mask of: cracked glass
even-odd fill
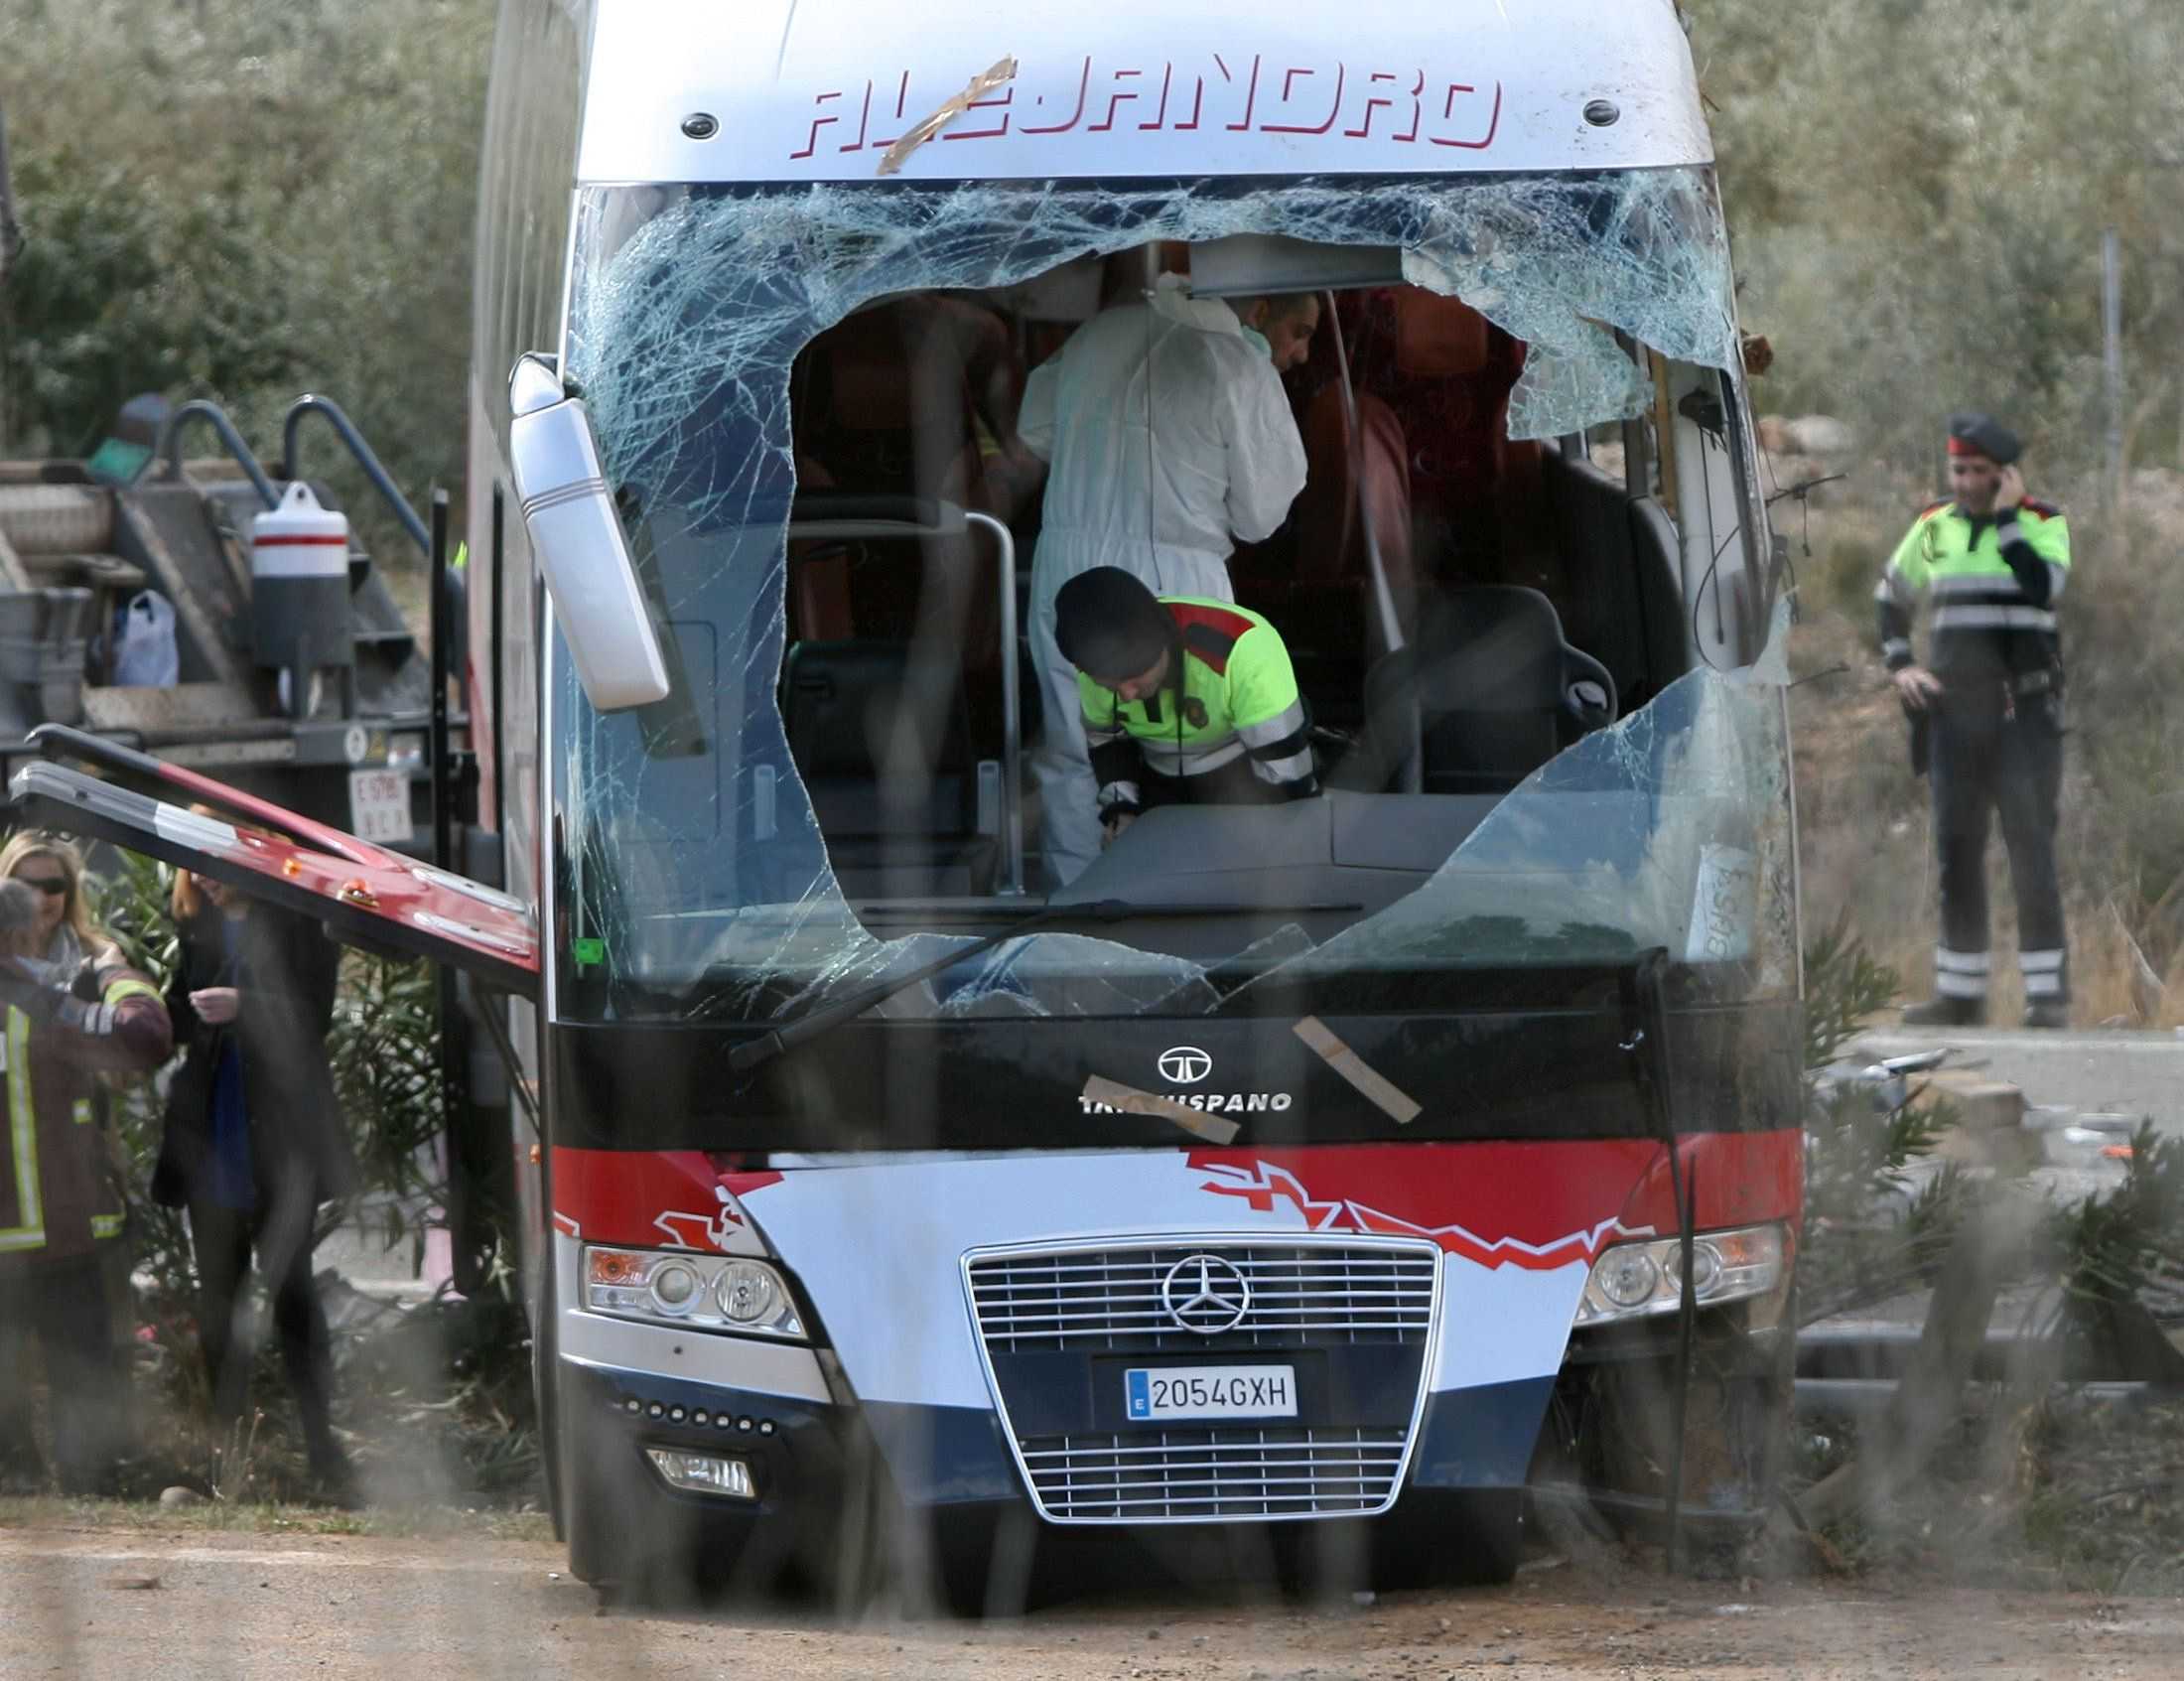
[[[563,1012],[578,1019],[773,1020],[928,963],[971,941],[961,905],[881,904],[846,891],[783,720],[791,571],[787,527],[799,478],[790,389],[799,354],[817,336],[883,297],[995,295],[1132,248],[1257,232],[1399,251],[1404,281],[1463,301],[1526,349],[1505,412],[1510,441],[1566,436],[1643,411],[1651,392],[1617,332],[1685,362],[1731,367],[1735,342],[1727,257],[1710,170],[1677,169],[1592,178],[863,187],[588,189],[581,197],[566,371],[584,392],[645,585],[669,636],[676,692],[660,706],[606,717],[591,710],[561,660],[552,712]],[[1402,897],[1321,937],[1260,918],[1215,957],[1164,950],[1137,924],[1112,939],[1063,929],[1028,932],[897,994],[879,1013],[901,1018],[1191,1015],[1280,975],[1304,979],[1417,965],[1601,961],[1662,945],[1748,996],[1794,991],[1796,957],[1780,660],[1737,671],[1695,670],[1661,686],[1629,717],[1577,740],[1508,793]]]

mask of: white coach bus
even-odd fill
[[[1796,881],[1774,553],[1759,492],[1713,159],[1683,26],[1671,0],[1362,0],[1345,8],[876,6],[855,0],[502,0],[484,130],[472,382],[470,715],[505,862],[501,933],[321,858],[333,922],[366,936],[373,916],[495,987],[530,1103],[515,1139],[555,1510],[580,1577],[632,1587],[859,1563],[909,1514],[976,1588],[996,1533],[1056,1544],[1089,1527],[1252,1526],[1279,1549],[1338,1524],[1367,1543],[1420,1529],[1483,1576],[1513,1570],[1530,1502],[1578,1497],[1633,1526],[1744,1523],[1762,1513],[1779,1444],[1802,1189]],[[1105,310],[1235,334],[1238,298],[1308,301],[1309,335],[1279,377],[1307,470],[1294,502],[1225,557],[1234,599],[1282,631],[1311,728],[1321,792],[1280,804],[1173,803],[1150,810],[1068,882],[1052,871],[1033,762],[1051,746],[1034,669],[1052,611],[1044,465],[1022,423],[1034,370]],[[151,815],[140,843],[300,903],[275,847]],[[1155,410],[1107,418],[1146,435],[1106,489],[1117,529],[1156,531],[1171,445]]]

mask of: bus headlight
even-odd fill
[[[764,1323],[777,1311],[780,1294],[771,1270],[756,1262],[743,1261],[731,1264],[722,1274],[716,1287],[718,1304],[726,1318],[739,1326]]]
[[[805,1331],[785,1281],[775,1269],[761,1262],[738,1257],[704,1256],[682,1251],[649,1251],[587,1245],[583,1252],[583,1304],[589,1311],[681,1327],[803,1340]]]
[[[1614,1244],[1602,1252],[1593,1264],[1577,1313],[1576,1325],[1583,1326],[1677,1312],[1681,1297],[1682,1244],[1679,1237]],[[1697,1235],[1693,1245],[1695,1300],[1703,1308],[1768,1295],[1784,1282],[1787,1251],[1783,1227],[1771,1224]]]

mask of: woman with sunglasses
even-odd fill
[[[150,979],[124,965],[118,949],[92,922],[83,901],[81,856],[64,840],[18,835],[0,850],[0,1044],[4,1044],[4,1128],[11,1146],[0,1154],[0,1480],[38,1478],[30,1438],[21,1343],[34,1333],[44,1345],[58,1468],[65,1490],[96,1491],[106,1486],[130,1446],[128,1274],[123,1175],[101,1099],[101,1074],[148,1074],[167,1058],[171,1041],[170,1020]]]
[[[316,923],[258,905],[223,884],[186,870],[177,872],[172,898],[181,953],[166,998],[186,1059],[171,1085],[152,1195],[165,1206],[187,1206],[202,1298],[200,1328],[218,1420],[223,1426],[242,1416],[254,1351],[246,1287],[253,1257],[272,1297],[274,1327],[302,1422],[312,1477],[320,1495],[345,1505],[355,1498],[351,1467],[333,1431],[330,1333],[312,1270],[319,1204],[353,1190],[354,1171],[326,1050],[337,989],[339,952]]]
[[[52,965],[56,973],[72,977],[87,959],[102,963],[120,961],[117,944],[95,921],[83,888],[84,866],[80,852],[65,838],[25,831],[12,836],[0,851],[0,878],[20,881],[40,895],[33,931],[33,957]]]

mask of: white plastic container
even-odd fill
[[[286,672],[348,665],[353,660],[348,599],[349,525],[344,513],[322,507],[308,484],[291,483],[278,507],[256,514],[252,520],[251,555],[254,651],[258,665]]]

